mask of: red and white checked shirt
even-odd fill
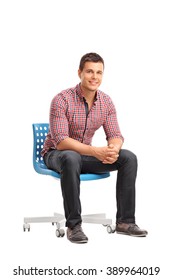
[[[91,145],[92,139],[96,130],[103,126],[106,136],[107,140],[114,138],[120,138],[124,140],[119,127],[116,114],[116,110],[112,101],[110,97],[106,94],[99,90],[97,92],[96,97],[92,106],[89,112],[87,112],[87,104],[83,96],[79,83],[76,87],[70,88],[61,92],[54,97],[51,103],[50,112],[50,130],[46,138],[42,152],[42,157],[46,153],[51,149],[56,149],[58,143],[59,143],[66,138],[70,137],[84,144]]]

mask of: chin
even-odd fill
[[[88,87],[89,90],[92,91],[97,91],[99,86],[92,86]]]

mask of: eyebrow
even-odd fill
[[[94,70],[89,68],[87,69],[85,70],[87,71],[94,71]],[[101,70],[96,71],[102,73],[104,72]]]

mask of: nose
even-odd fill
[[[92,77],[94,79],[98,78],[97,77],[97,73],[93,72]]]

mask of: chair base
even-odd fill
[[[85,223],[90,223],[99,224],[106,225],[110,225],[112,224],[112,220],[107,218],[106,219],[106,214],[102,213],[98,213],[100,214],[92,214],[86,215],[82,215],[82,222]]]
[[[26,228],[29,232],[30,228],[30,223],[52,223],[54,225],[55,223],[58,229],[59,229],[64,226],[65,226],[65,219],[64,215],[58,213],[54,213],[54,216],[40,217],[25,217],[24,219],[24,223],[23,228],[25,232]]]
[[[63,237],[65,234],[64,230],[61,228],[65,226],[65,220],[66,222],[64,215],[58,213],[54,213],[54,216],[40,217],[25,217],[24,220],[23,230],[26,231],[26,230],[30,231],[30,223],[52,223],[52,225],[56,224],[57,229],[56,230],[56,236],[59,237]],[[82,215],[82,222],[85,223],[101,224],[108,227],[107,228],[108,233],[112,233],[115,231],[115,227],[112,224],[112,219],[108,219],[104,213],[98,213],[100,214],[96,214]]]

